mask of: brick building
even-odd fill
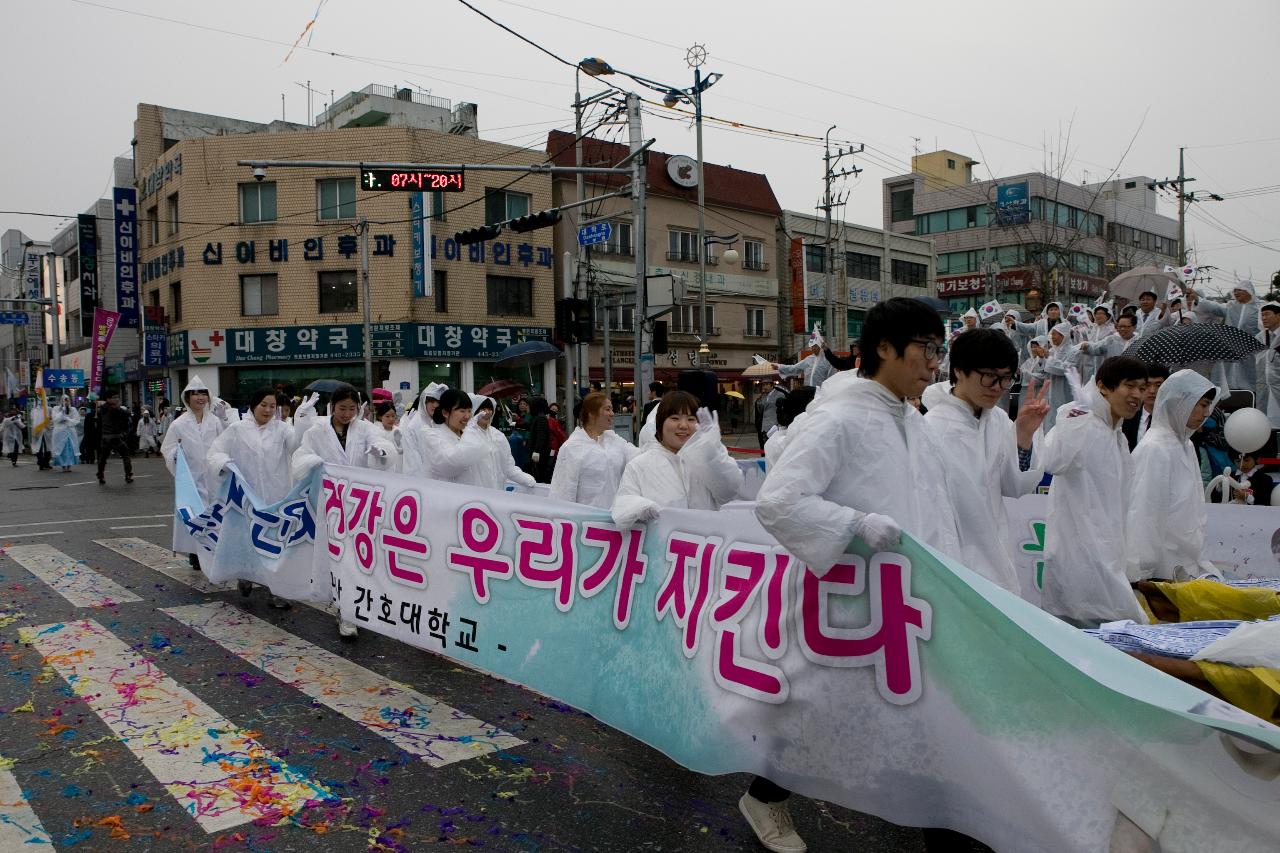
[[[553,323],[553,264],[550,232],[536,232],[472,246],[458,246],[452,234],[494,219],[551,206],[549,177],[467,171],[464,192],[425,193],[423,203],[433,219],[420,234],[431,255],[431,276],[415,275],[413,249],[417,224],[409,209],[413,193],[362,190],[355,170],[274,168],[258,181],[242,159],[531,164],[543,161],[540,153],[475,138],[473,107],[468,114],[470,125],[454,133],[403,125],[367,114],[342,115],[347,126],[327,128],[273,122],[266,125],[139,104],[135,126],[136,185],[141,249],[139,292],[144,306],[162,309],[167,329],[167,370],[173,394],[197,374],[219,395],[238,403],[258,385],[283,385],[298,393],[314,379],[336,378],[364,386],[359,219],[367,219],[375,386],[414,392],[433,380],[472,390],[505,373],[492,362],[501,349],[525,339],[548,339]],[[552,386],[553,366],[533,375],[536,390]]]

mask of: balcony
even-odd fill
[[[696,252],[688,251],[667,251],[665,254],[666,260],[695,264],[700,261]],[[712,255],[707,255],[706,260],[706,266],[716,266],[719,262],[719,257]]]
[[[747,260],[743,262],[743,270],[762,271],[767,272],[770,268],[768,263],[763,261]]]
[[[701,334],[701,330],[697,329],[689,329],[673,327],[669,327],[669,334],[685,336],[697,336]],[[709,327],[708,333],[708,337],[716,337],[721,335],[722,331],[721,327],[714,327]]]
[[[587,247],[593,254],[614,255],[625,257],[630,257],[634,256],[634,248],[630,245],[615,245],[607,243],[600,243]]]
[[[767,330],[746,329],[743,333],[743,337],[756,338],[766,338],[770,337],[772,333]]]

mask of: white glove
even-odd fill
[[[294,413],[295,418],[302,417],[308,417],[314,414],[316,406],[320,398],[318,393],[313,392],[299,404]]]
[[[213,413],[220,418],[224,417],[229,407],[227,402],[218,397],[212,406]]]
[[[393,441],[397,450],[402,451],[403,449],[403,436],[400,430],[395,430],[392,435]]]
[[[717,412],[712,412],[706,408],[699,408],[696,414],[698,423],[697,432],[704,432],[713,431],[716,435],[720,434]]]
[[[369,403],[365,402],[360,405],[357,418],[360,420],[365,420],[366,412],[368,408],[368,404]]]
[[[658,519],[661,513],[661,507],[654,502],[640,510],[637,520],[640,522],[650,522]]]
[[[862,517],[855,525],[854,530],[855,536],[865,542],[875,551],[887,550],[899,544],[902,531],[897,522],[891,517],[875,513],[870,513]]]
[[[367,454],[375,457],[382,458],[387,456],[385,449],[375,446],[371,446],[366,450]]]
[[[538,463],[540,460],[540,453],[536,452],[532,452],[531,457],[533,462]]]

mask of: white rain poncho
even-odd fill
[[[1019,311],[1010,309],[1005,314],[999,325],[1000,329],[1006,334],[1018,349],[1020,363],[1029,357],[1029,340],[1032,336],[1019,330],[1017,326],[1021,323]],[[1032,324],[1022,324],[1027,327]]]
[[[1041,316],[1031,323],[1015,321],[1015,329],[1020,333],[1031,337],[1042,336],[1047,336],[1051,328],[1057,323],[1062,321],[1062,305],[1058,302],[1049,302],[1045,306]],[[1059,320],[1051,322],[1047,317],[1048,309],[1055,305],[1059,311]]]
[[[640,453],[639,449],[611,430],[605,430],[598,440],[592,439],[584,428],[578,427],[569,437],[559,451],[550,486],[550,496],[555,499],[579,503],[607,510],[612,506],[625,466]]]
[[[937,458],[944,472],[948,498],[954,513],[960,545],[959,559],[967,567],[1015,594],[1021,594],[1018,576],[1008,548],[1009,532],[1003,497],[1016,498],[1034,492],[1044,473],[1035,465],[1034,454],[1031,469],[1020,471],[1015,425],[999,406],[974,417],[972,406],[948,392],[930,406],[924,420],[936,445],[947,450]]]
[[[714,510],[736,498],[743,482],[742,471],[723,445],[717,420],[700,408],[698,429],[675,454],[658,441],[634,457],[625,467],[611,509],[614,522],[621,527],[631,527],[650,516],[653,511],[662,507]]]
[[[1260,303],[1253,284],[1248,280],[1242,280],[1233,286],[1233,297],[1225,306],[1226,323],[1251,335],[1256,335],[1262,328],[1260,321]],[[1254,389],[1257,381],[1257,361],[1251,357],[1227,364],[1228,381],[1231,389]],[[1234,297],[1234,291],[1243,291],[1251,297],[1246,303],[1240,303]]]
[[[808,356],[793,365],[779,364],[778,369],[779,376],[788,377],[802,376],[804,385],[819,387],[837,371],[826,358],[824,353],[820,351]]]
[[[402,419],[399,428],[401,436],[401,456],[400,468],[403,473],[427,476],[428,466],[426,459],[427,438],[426,433],[438,426],[426,413],[426,403],[428,399],[439,401],[441,395],[447,388],[445,384],[430,383],[420,396],[419,405]]]
[[[656,422],[658,406],[654,406],[650,411],[641,428],[638,439],[638,447],[640,451],[644,451],[650,448],[652,445],[657,444],[656,431]]]
[[[212,411],[213,402],[212,398],[199,421],[190,409],[174,419],[165,432],[160,451],[171,475],[176,475],[176,454],[181,450],[202,502],[207,506],[218,496],[218,479],[206,464],[209,452],[215,440],[228,425],[228,420]],[[197,376],[192,378],[183,391],[184,402],[190,392],[201,391],[208,392],[207,385]],[[230,409],[224,409],[223,414],[230,415]]]
[[[1280,429],[1280,327],[1276,330],[1269,332],[1265,329],[1257,334],[1257,339],[1268,348],[1256,355],[1258,379],[1257,407],[1266,412],[1273,429]]]
[[[345,446],[340,442],[330,415],[316,420],[302,435],[301,440],[291,454],[291,474],[294,481],[302,480],[314,467],[323,464],[382,469],[384,460],[395,455],[397,451],[391,439],[386,437],[384,428],[360,418],[353,419],[347,426]]]
[[[225,428],[214,440],[208,454],[207,468],[216,488],[221,472],[230,464],[234,464],[252,493],[266,505],[277,503],[287,495],[292,485],[290,460],[299,443],[294,426],[273,418],[261,427],[251,416],[246,419],[239,420]]]
[[[1116,334],[1115,323],[1110,319],[1111,309],[1111,303],[1100,303],[1095,309],[1102,308],[1108,312],[1108,319],[1100,324],[1092,321],[1092,316],[1084,331],[1084,340],[1090,344],[1088,353],[1081,352],[1079,359],[1082,375],[1087,379],[1093,376],[1104,359],[1099,353],[1097,347],[1104,339]]]
[[[814,401],[789,427],[785,452],[768,473],[757,497],[756,516],[764,527],[788,551],[824,575],[850,547],[857,523],[870,513],[889,516],[905,531],[948,555],[959,557],[959,545],[952,509],[937,460],[942,456],[918,411],[873,379],[851,378]]]
[[[504,491],[507,481],[530,488],[536,484],[535,478],[520,469],[515,463],[507,436],[493,426],[478,427],[487,443],[487,455],[468,472],[474,479],[463,479],[458,481],[482,487]],[[475,394],[470,394],[473,408],[473,419],[479,411],[480,405],[487,400],[492,404],[489,398]]]
[[[51,412],[52,430],[50,448],[53,455],[53,465],[60,467],[67,467],[79,463],[79,436],[77,428],[81,420],[80,413],[75,407],[71,406],[69,397],[64,396],[61,403]],[[150,449],[155,450],[154,440]]]
[[[1050,411],[1044,422],[1045,429],[1051,429],[1056,420],[1057,410],[1075,399],[1080,383],[1078,363],[1080,354],[1079,348],[1071,343],[1072,328],[1068,322],[1059,322],[1051,331],[1062,335],[1063,339],[1060,344],[1051,346],[1044,362],[1042,370],[1051,383],[1049,398]]]
[[[1132,561],[1125,530],[1129,503],[1132,462],[1120,420],[1113,423],[1109,405],[1094,383],[1086,388],[1085,400],[1062,409],[1056,426],[1045,437],[1040,463],[1052,476],[1044,548],[1045,566],[1042,607],[1050,613],[1080,622],[1098,623],[1126,619],[1144,623],[1148,621],[1129,585]]]
[[[461,436],[457,435],[444,423],[418,433],[423,441],[421,451],[426,462],[425,476],[433,479],[462,484],[480,484],[483,480],[482,466],[487,466],[491,444],[473,418],[463,430]]]
[[[159,429],[158,422],[153,418],[148,410],[143,410],[143,414],[139,419],[135,431],[139,439],[138,448],[139,452],[149,453],[157,450],[157,439],[159,435]]]
[[[776,465],[781,456],[787,441],[788,427],[775,426],[768,434],[763,450],[767,470]]]
[[[1154,403],[1150,427],[1132,454],[1132,490],[1126,525],[1130,553],[1137,558],[1130,581],[1152,578],[1181,581],[1208,575],[1221,576],[1204,554],[1204,531],[1207,521],[1203,485],[1197,453],[1190,441],[1192,430],[1185,424],[1204,394],[1217,393],[1214,384],[1193,370],[1181,370],[1169,377],[1161,386]]]
[[[381,423],[373,424],[375,433],[378,437],[384,439],[390,443],[394,449],[394,453],[388,452],[387,456],[378,458],[376,466],[380,470],[396,473],[403,473],[404,450],[403,437],[400,425],[394,426],[391,430],[387,430]]]
[[[3,443],[2,449],[5,456],[17,452],[21,452],[24,431],[26,427],[25,421],[19,413],[11,416],[6,416],[0,426],[0,439]]]

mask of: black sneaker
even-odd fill
[[[237,587],[239,592],[242,597],[249,597],[252,592],[253,586],[252,582],[244,580],[237,581]]]

